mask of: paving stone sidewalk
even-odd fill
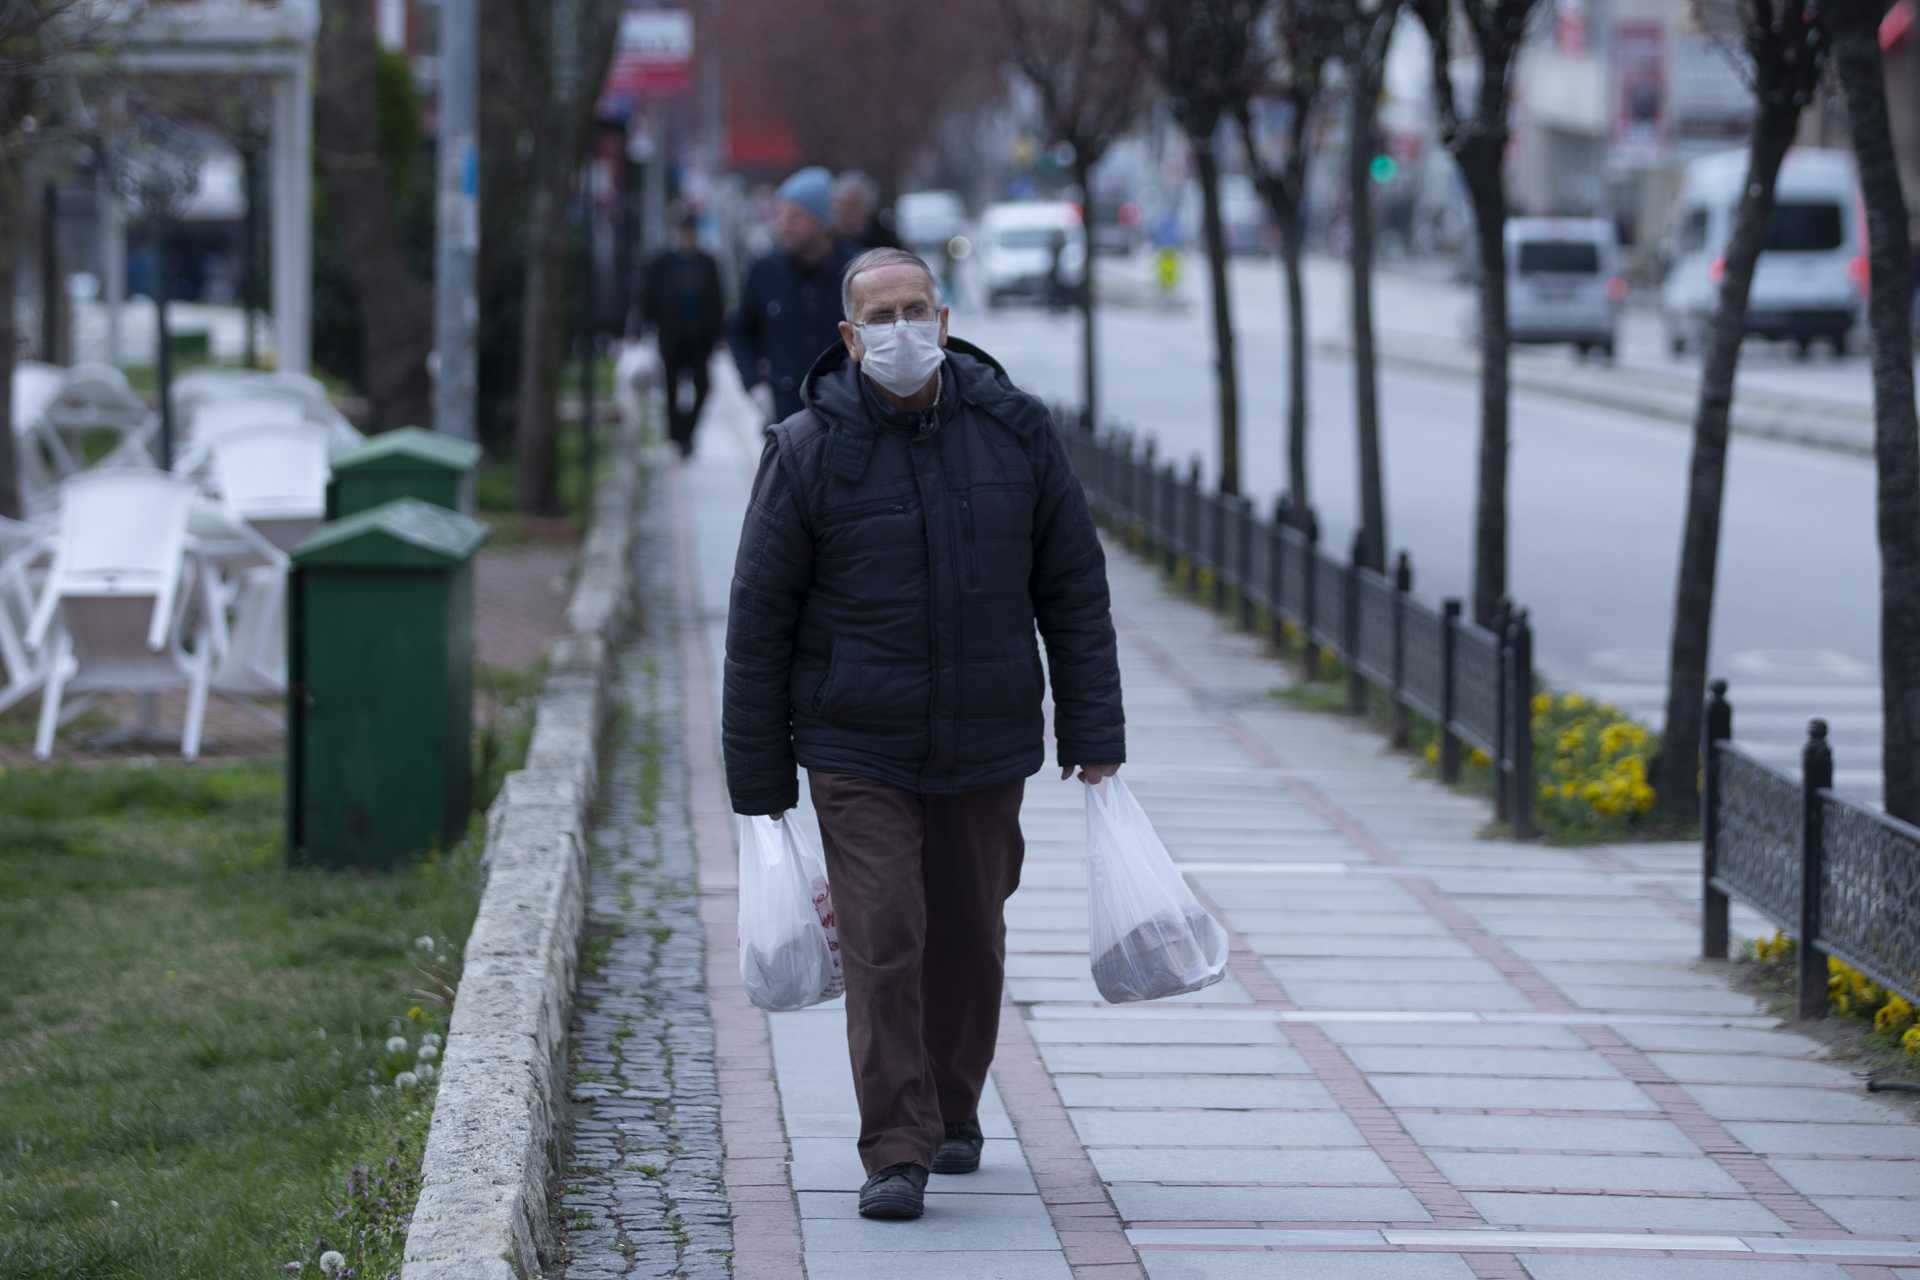
[[[854,1108],[837,1006],[762,1019],[714,983],[732,957],[707,956],[715,1022],[753,1053],[722,1070],[722,1116],[741,1277],[927,1277],[1390,1280],[1920,1280],[1920,1124],[1728,986],[1724,969],[1696,962],[1697,851],[1689,845],[1562,849],[1478,839],[1487,806],[1420,780],[1370,732],[1270,697],[1287,675],[1254,641],[1166,593],[1156,572],[1116,551],[1110,561],[1130,723],[1129,779],[1191,881],[1233,933],[1229,979],[1189,998],[1121,1009],[1100,1003],[1088,973],[1082,796],[1077,785],[1035,778],[1024,814],[1030,850],[1023,886],[1009,908],[1009,1009],[983,1122],[990,1140],[985,1170],[972,1178],[934,1180],[927,1218],[916,1224],[867,1223],[855,1215]],[[693,461],[672,477],[686,626],[688,748],[710,934],[725,909],[726,825],[718,808],[711,735],[732,552],[757,446],[737,386],[722,384]],[[1758,917],[1736,916],[1735,931],[1762,932]]]

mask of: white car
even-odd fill
[[[967,224],[966,208],[960,196],[951,190],[930,190],[904,194],[896,202],[894,214],[896,234],[905,246],[931,260],[945,252],[955,238],[964,236]]]
[[[1835,150],[1796,148],[1786,156],[1777,183],[1774,209],[1752,285],[1746,323],[1748,335],[1794,341],[1804,357],[1817,339],[1830,345],[1836,356],[1844,354],[1860,316],[1867,282],[1858,176],[1851,154]],[[1747,174],[1747,152],[1731,151],[1697,159],[1687,170],[1675,225],[1665,245],[1666,275],[1661,298],[1662,320],[1669,348],[1676,355],[1704,346],[1717,310],[1727,248]]]
[[[1079,208],[1068,202],[1024,201],[991,205],[980,218],[979,257],[982,289],[989,307],[1013,297],[1027,297],[1042,301],[1050,300],[1055,290],[1055,262],[1058,258],[1058,285],[1070,293],[1079,290],[1085,278],[1087,239]]]
[[[1517,218],[1507,222],[1505,240],[1510,340],[1516,344],[1570,344],[1582,355],[1597,351],[1610,360],[1614,355],[1620,306],[1625,302],[1627,284],[1618,271],[1618,247],[1615,226],[1606,219]]]

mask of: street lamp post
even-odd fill
[[[115,174],[122,192],[139,207],[153,241],[157,338],[156,372],[160,414],[160,465],[164,470],[172,468],[175,430],[170,392],[172,370],[168,322],[169,291],[169,243],[177,213],[198,187],[201,154],[198,142],[189,131],[164,119],[148,116],[139,120],[118,147]]]

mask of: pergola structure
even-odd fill
[[[105,59],[107,71],[131,75],[250,79],[271,85],[270,148],[272,299],[277,368],[290,373],[308,373],[311,359],[312,245],[313,61],[319,18],[317,0],[125,0],[126,21],[115,24]],[[105,202],[106,297],[109,307],[110,345],[118,356],[118,316],[124,293],[124,211],[114,197]]]

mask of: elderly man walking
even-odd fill
[[[1045,763],[1043,693],[1051,676],[1060,776],[1097,784],[1124,760],[1124,716],[1104,557],[1081,490],[1042,404],[1017,389],[989,355],[949,335],[930,269],[910,252],[883,248],[856,258],[843,280],[842,343],[818,358],[799,392],[805,409],[770,429],[747,513],[732,587],[725,673],[724,746],[733,807],[743,815],[779,815],[798,803],[797,765],[807,767],[826,854],[846,981],[849,1046],[861,1119],[862,1215],[898,1219],[920,1217],[928,1174],[973,1172],[984,1148],[977,1110],[996,1044],[1005,962],[1004,903],[1017,887],[1025,848],[1018,819],[1026,780]],[[1043,673],[1035,627],[1048,652]]]
[[[730,328],[729,342],[743,385],[758,396],[771,419],[782,419],[800,411],[799,383],[822,352],[837,342],[840,311],[839,293],[844,269],[858,250],[834,234],[831,223],[831,176],[825,168],[812,167],[798,170],[777,189],[776,250],[755,260],[748,270]]]

